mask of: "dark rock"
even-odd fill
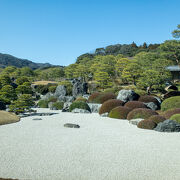
[[[165,88],[166,91],[171,90],[178,91],[178,87],[174,85],[170,85],[166,87]]]
[[[84,96],[82,95],[87,94],[88,86],[88,84],[86,82],[82,83],[81,80],[75,80],[71,83],[73,83],[73,86],[72,93],[74,97],[80,96]]]
[[[169,92],[164,95],[164,99],[165,99],[175,96],[180,96],[180,91],[173,91]]]
[[[42,120],[42,118],[33,118],[33,120]]]
[[[15,83],[13,81],[10,85],[15,89],[19,86]]]
[[[157,127],[153,129],[156,131],[163,132],[180,132],[180,124],[175,121],[171,120],[166,120],[164,121],[157,124],[159,125],[155,126]]]
[[[67,92],[66,87],[64,85],[61,85],[57,86],[54,96],[55,95],[57,97],[62,96],[66,96]]]
[[[65,125],[64,123],[64,127],[71,128],[79,128],[81,127],[77,124],[66,123]]]
[[[125,102],[136,100],[138,100],[139,97],[141,97],[132,90],[120,90],[118,94],[117,99],[122,101]]]

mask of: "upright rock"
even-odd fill
[[[140,95],[136,94],[133,90],[120,90],[118,94],[117,99],[122,101],[125,102],[136,100],[138,100],[139,96]]]
[[[54,96],[55,95],[57,97],[62,96],[66,96],[67,92],[66,87],[64,85],[61,85],[57,86]]]
[[[81,80],[79,79],[77,80],[73,80],[72,84],[73,83],[72,95],[75,97],[79,96],[83,96],[83,95],[87,94],[88,86],[89,85],[85,82],[81,82]]]

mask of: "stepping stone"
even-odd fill
[[[66,123],[65,125],[64,123],[64,127],[71,128],[79,128],[81,127],[77,124]]]
[[[42,118],[35,118],[32,120],[42,120]]]

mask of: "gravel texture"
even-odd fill
[[[33,117],[27,117],[23,118],[18,123],[0,126],[0,177],[27,180],[98,180],[179,180],[180,174],[180,158],[179,154],[180,148],[180,133],[162,133],[151,130],[140,129],[124,120],[111,119],[107,117],[101,117],[97,114],[81,114],[63,113],[59,111],[50,111],[60,113],[50,116],[43,116],[41,121],[33,121]],[[64,127],[64,123],[70,123],[79,124],[81,128],[77,129]],[[50,112],[46,109],[39,109],[39,112]]]

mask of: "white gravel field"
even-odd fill
[[[38,117],[29,117],[23,118],[17,123],[0,126],[0,177],[7,178],[11,178],[23,180],[180,180],[180,133],[162,133],[154,131],[140,129],[135,126],[130,124],[127,120],[119,120],[101,117],[97,114],[81,114],[63,113],[59,111],[50,111],[53,112],[59,112],[59,114],[50,116],[43,116],[41,121],[31,119]],[[66,128],[62,126],[66,123],[73,123],[81,125],[79,129]],[[43,109],[39,109],[40,112],[44,111],[48,112],[51,110]]]

